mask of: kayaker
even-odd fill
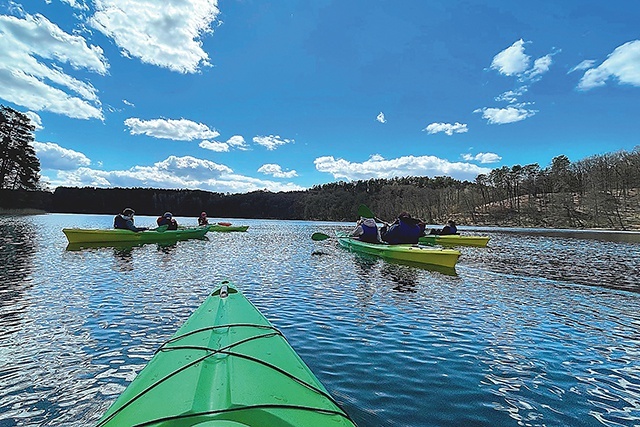
[[[420,224],[424,222],[419,219],[412,218],[408,212],[401,212],[393,223],[389,224],[386,224],[381,233],[382,235],[382,240],[390,244],[417,244],[419,237],[423,234],[424,229]]]
[[[198,218],[198,225],[200,226],[209,225],[209,224],[206,212],[203,211]]]
[[[136,232],[143,231],[149,229],[146,227],[137,227],[134,225],[134,221],[133,217],[136,212],[131,208],[125,208],[122,212],[114,217],[114,229],[127,229]]]
[[[451,220],[449,220],[447,224],[441,230],[431,229],[429,234],[444,235],[451,235],[458,234],[457,226],[456,225],[455,221]]]
[[[367,218],[361,217],[357,222],[355,228],[350,235],[350,236],[359,238],[359,240],[371,243],[382,243],[380,232],[377,226],[376,221],[372,218]]]
[[[158,227],[167,225],[167,230],[177,230],[178,226],[177,222],[173,217],[172,213],[170,212],[165,212],[163,215],[157,218],[157,223]]]

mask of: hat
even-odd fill
[[[408,212],[404,211],[402,212],[397,216],[400,218],[411,218],[410,214]]]
[[[456,225],[455,221],[454,220],[450,220],[449,219],[448,224],[455,225]]]
[[[203,211],[200,215],[202,218],[202,216],[206,216],[207,215],[206,212]]]
[[[135,214],[135,211],[131,208],[126,208],[122,211],[123,215],[131,215]]]
[[[165,212],[163,216],[163,217],[170,218],[172,217],[172,213],[170,212]]]

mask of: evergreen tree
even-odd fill
[[[35,127],[27,116],[9,107],[0,105],[0,188],[35,190],[39,180],[40,164],[32,144],[35,139],[34,133]]]

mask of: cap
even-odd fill
[[[131,208],[126,208],[121,212],[125,215],[131,215],[135,214],[135,211]]]
[[[170,212],[165,212],[163,216],[167,218],[171,218],[172,217],[172,213]]]

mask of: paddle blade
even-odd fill
[[[358,209],[358,214],[360,217],[369,218],[374,218],[374,214],[372,212],[366,205],[362,204],[361,204]]]
[[[313,233],[311,237],[313,241],[322,241],[330,238],[330,236],[326,234],[318,232],[314,233]]]

